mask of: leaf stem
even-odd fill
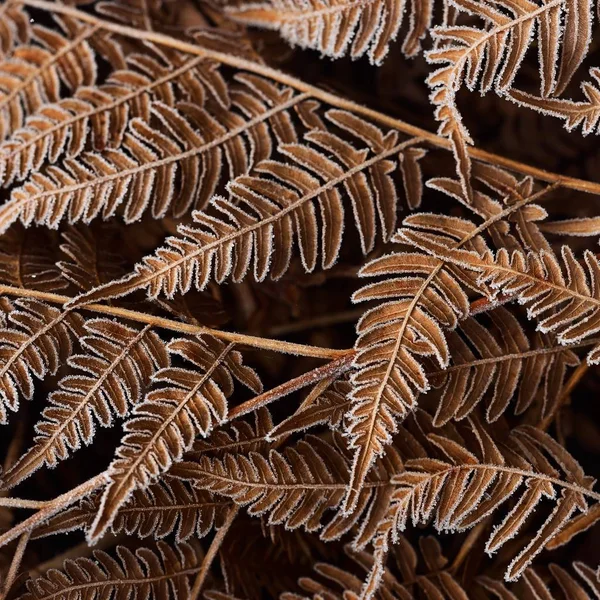
[[[327,359],[333,359],[347,355],[348,350],[323,348],[248,335],[239,333],[218,330],[202,326],[198,326],[119,307],[100,304],[88,304],[80,306],[76,310],[85,310],[118,317],[151,325],[156,327],[193,335],[207,334],[220,339],[242,345],[288,354]],[[22,297],[35,298],[56,304],[64,304],[70,301],[71,297],[58,294],[4,285],[0,285],[0,294]]]
[[[366,117],[411,136],[421,137],[434,146],[450,150],[452,145],[451,140],[413,125],[311,85],[295,77],[263,64],[236,56],[204,48],[195,44],[182,41],[167,35],[151,31],[144,31],[105,20],[71,7],[46,0],[18,0],[17,3],[41,9],[52,13],[67,15],[79,20],[93,24],[105,30],[128,37],[149,41],[178,50],[185,53],[205,57],[227,65],[263,76],[306,93],[319,100],[328,104]],[[600,183],[565,176],[529,165],[469,145],[467,151],[472,158],[515,171],[551,183],[559,183],[562,187],[600,195]]]

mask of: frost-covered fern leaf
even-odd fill
[[[312,403],[308,406],[299,408],[296,412],[273,428],[268,432],[269,438],[273,440],[296,432],[303,431],[321,424],[326,424],[331,429],[337,430],[341,427],[343,418],[349,407],[349,395],[352,387],[348,381],[336,381],[333,386],[324,392]]]
[[[183,460],[192,461],[199,460],[202,456],[219,457],[232,452],[237,455],[263,451],[269,447],[271,442],[266,439],[273,426],[272,417],[267,407],[260,407],[254,414],[254,424],[245,421],[237,420],[223,427],[213,430],[211,434],[205,438],[200,437],[195,440],[190,450],[184,454]]]
[[[87,291],[119,276],[125,271],[123,257],[115,251],[121,241],[118,237],[116,229],[112,228],[110,224],[98,223],[96,227],[92,226],[85,227],[74,226],[61,233],[62,243],[60,249],[64,258],[56,264],[64,280],[73,283],[79,290]]]
[[[55,374],[60,366],[71,355],[74,339],[81,337],[83,318],[72,311],[64,311],[34,299],[20,299],[14,302],[14,308],[8,316],[8,326],[0,330],[0,423],[5,424],[8,419],[7,411],[18,412],[20,398],[31,399],[34,391],[34,377],[42,379],[49,374]]]
[[[441,43],[427,53],[428,61],[440,67],[429,76],[428,83],[432,90],[431,99],[436,107],[436,117],[441,123],[439,133],[451,138],[464,195],[470,200],[472,193],[470,186],[471,164],[467,146],[473,142],[456,107],[456,94],[462,85],[485,93],[493,87],[500,93],[508,91],[531,44],[530,38],[536,32],[539,51],[541,89],[543,97],[562,93],[585,56],[591,39],[592,5],[591,0],[553,0],[541,4],[528,0],[513,2],[500,1],[493,6],[486,2],[467,0],[453,0],[452,5],[459,11],[481,18],[486,26],[445,26],[432,29],[432,36]]]
[[[126,57],[128,68],[113,71],[102,85],[78,87],[73,95],[46,102],[27,118],[24,126],[16,130],[0,146],[0,181],[5,186],[24,179],[48,164],[55,164],[61,157],[76,158],[86,150],[101,152],[107,148],[118,149],[122,144],[127,131],[129,120],[139,118],[147,122],[151,116],[151,101],[160,101],[172,107],[181,99],[189,100],[198,106],[204,106],[207,95],[225,110],[230,104],[228,88],[214,63],[199,57],[193,57],[183,60],[176,55],[170,57],[161,51],[161,60],[149,54],[133,54]]]
[[[553,336],[536,333],[531,342],[515,316],[503,307],[489,312],[492,328],[480,319],[470,318],[463,321],[458,329],[447,336],[451,362],[446,369],[428,373],[432,385],[443,389],[435,416],[435,423],[438,427],[452,419],[461,419],[468,415],[483,398],[488,390],[494,389],[486,408],[486,417],[489,423],[495,421],[503,414],[511,400],[516,396],[515,414],[520,414],[529,408],[540,390],[543,395],[541,410],[542,418],[551,410],[560,395],[567,368],[579,365],[578,357],[572,350],[560,345]]]
[[[526,254],[520,251],[508,252],[501,248],[495,255],[488,249],[481,253],[454,247],[448,229],[442,226],[432,229],[417,216],[406,218],[403,229],[398,234],[402,240],[443,260],[451,261],[479,274],[479,281],[508,296],[513,296],[528,308],[528,317],[538,320],[538,327],[542,332],[555,334],[559,342],[564,345],[587,341],[600,330],[600,261],[591,251],[585,251],[583,265],[579,263],[568,245],[561,248],[562,261],[550,251]],[[587,357],[588,364],[600,363],[600,345],[595,345]],[[474,230],[475,226],[465,221],[465,228]]]
[[[177,542],[186,541],[193,536],[197,538],[204,537],[219,525],[232,502],[207,491],[198,489],[188,483],[172,478],[165,478],[144,490],[135,490],[130,498],[119,510],[110,530],[115,534],[123,533],[144,538],[148,537],[163,538],[175,533]],[[101,494],[96,494],[91,498],[85,499],[77,506],[71,507],[61,512],[35,531],[35,537],[39,538],[89,528],[98,512]]]
[[[139,548],[135,553],[123,546],[116,547],[116,559],[103,551],[94,551],[93,558],[66,559],[62,570],[52,569],[42,577],[27,581],[28,592],[19,600],[48,600],[53,599],[68,600],[103,600],[109,598],[127,598],[131,600],[187,600],[190,590],[189,577],[199,570],[201,553],[196,544],[181,543],[175,546],[159,541],[156,545],[156,550],[148,548]]]
[[[494,512],[517,492],[518,500],[499,525],[495,527],[486,545],[486,551],[491,554],[516,535],[530,515],[544,498],[553,500],[554,509],[533,537],[517,554],[507,568],[506,577],[508,581],[517,580],[533,559],[560,530],[576,510],[584,512],[588,510],[587,497],[599,500],[600,496],[592,491],[594,480],[586,476],[580,466],[563,447],[546,434],[532,427],[526,426],[513,430],[510,440],[511,446],[498,447],[476,421],[471,421],[473,433],[477,436],[480,448],[477,455],[456,441],[434,434],[429,435],[430,441],[439,447],[446,457],[442,460],[431,457],[407,461],[405,471],[394,479],[398,486],[393,496],[388,519],[394,531],[403,531],[410,518],[414,524],[429,522],[432,518],[436,529],[454,531],[467,529]]]
[[[103,495],[99,511],[89,534],[90,541],[98,539],[112,523],[119,509],[127,500],[135,489],[145,489],[160,475],[168,470],[174,462],[180,461],[186,451],[190,449],[196,435],[207,435],[217,423],[223,423],[227,418],[227,399],[233,392],[234,379],[242,383],[257,394],[261,388],[261,383],[254,371],[243,364],[241,354],[215,338],[206,337],[193,340],[181,339],[172,341],[166,346],[170,355],[177,355],[190,364],[189,368],[171,367],[161,369],[153,377],[156,387],[147,393],[143,401],[136,405],[124,427],[125,435],[108,470],[109,483]]]
[[[58,256],[58,244],[55,234],[46,230],[27,230],[20,225],[16,225],[8,230],[0,239],[0,282],[11,286],[40,291],[58,293],[68,287],[68,283],[62,276],[61,272],[56,263]]]
[[[29,17],[20,5],[12,2],[4,2],[0,7],[0,59],[4,59],[11,54],[15,47],[29,43],[31,36],[31,27]]]
[[[265,515],[271,525],[284,524],[287,529],[303,527],[310,531],[323,529],[323,521],[326,511],[337,508],[345,495],[349,471],[349,458],[337,448],[320,438],[308,435],[303,440],[281,452],[274,450],[262,453],[253,452],[247,455],[228,454],[219,459],[202,456],[195,462],[185,461],[174,465],[170,475],[192,482],[194,486],[232,499],[236,504],[246,506],[250,515]],[[323,530],[322,537],[329,539],[338,537],[358,520],[358,515],[349,520],[339,513]],[[362,514],[372,496],[385,481],[380,479],[380,474],[374,472],[363,491],[360,504]]]
[[[565,128],[570,131],[582,126],[582,134],[599,133],[600,111],[600,69],[593,67],[590,71],[591,81],[585,81],[580,85],[586,101],[576,101],[567,99],[540,97],[513,88],[506,93],[509,98],[518,104],[561,119],[565,121]]]
[[[158,100],[149,105],[150,122],[138,117],[130,119],[121,146],[117,149],[108,148],[99,152],[83,152],[76,158],[66,158],[58,165],[48,166],[43,173],[35,172],[22,185],[11,192],[11,200],[0,208],[0,232],[18,219],[26,225],[34,223],[55,227],[63,220],[88,222],[100,216],[107,218],[119,212],[128,223],[138,220],[146,210],[150,209],[153,217],[160,218],[169,212],[175,216],[182,216],[192,207],[203,208],[213,193],[223,174],[231,178],[246,172],[255,162],[269,157],[272,147],[271,130],[280,143],[296,143],[296,134],[287,110],[306,98],[301,94],[295,95],[289,87],[281,89],[267,80],[251,75],[238,75],[239,86],[231,94],[231,107],[228,111],[221,108],[214,114],[190,101],[178,102],[174,108]]]
[[[13,487],[44,464],[54,468],[59,461],[67,459],[71,452],[91,443],[95,434],[96,423],[104,427],[113,426],[113,415],[123,418],[129,414],[131,407],[139,403],[154,374],[169,365],[169,356],[160,337],[152,331],[150,324],[139,330],[109,319],[90,319],[85,324],[85,336],[80,339],[81,348],[86,353],[71,356],[67,362],[76,372],[61,379],[56,390],[49,395],[49,406],[43,410],[41,419],[35,426],[36,435],[33,446],[4,474],[3,482],[6,487]]]
[[[249,25],[277,30],[286,41],[293,45],[318,50],[328,56],[336,58],[346,55],[356,58],[367,54],[372,64],[380,65],[388,53],[390,43],[395,40],[404,19],[406,8],[404,0],[375,0],[344,2],[340,0],[268,0],[264,2],[243,2],[225,8],[226,14],[239,22]],[[411,2],[409,30],[404,41],[403,50],[409,57],[415,54],[420,50],[420,40],[424,36],[431,21],[433,2],[429,0],[423,2]]]
[[[94,85],[96,78],[96,64],[94,54],[88,40],[97,28],[87,25],[82,25],[70,20],[57,20],[68,35],[63,35],[57,31],[36,24],[31,26],[31,35],[36,44],[18,45],[11,54],[0,62],[0,141],[4,140],[14,131],[22,126],[27,115],[32,113],[45,103],[58,102],[62,84],[69,90],[74,90],[83,85]]]
[[[321,267],[327,269],[336,262],[342,241],[345,207],[342,196],[347,196],[360,238],[364,254],[373,249],[378,229],[383,240],[388,240],[395,228],[398,199],[390,174],[397,166],[391,159],[410,147],[415,141],[398,142],[398,132],[383,133],[379,128],[345,111],[331,110],[327,112],[328,120],[368,145],[359,149],[331,132],[315,129],[305,135],[305,144],[280,144],[278,150],[288,161],[263,160],[255,169],[257,175],[242,175],[227,185],[231,198],[214,197],[207,211],[193,213],[194,225],[180,225],[177,237],[169,237],[164,246],[137,266],[134,273],[119,281],[109,284],[81,297],[80,303],[124,295],[136,289],[146,289],[152,298],[164,293],[169,297],[179,291],[186,292],[193,286],[201,290],[213,279],[220,283],[229,278],[236,282],[243,280],[252,269],[255,281],[280,278],[288,269],[294,245],[298,245],[305,271],[314,271],[320,254]]]
[[[405,537],[400,535],[388,561],[382,568],[377,586],[377,596],[368,596],[363,582],[377,563],[377,555],[364,551],[357,552],[349,546],[345,546],[345,552],[355,565],[353,570],[345,570],[333,564],[317,563],[314,567],[315,575],[311,577],[304,577],[299,580],[299,586],[310,595],[304,596],[293,593],[286,593],[281,596],[281,600],[319,600],[323,598],[345,600],[370,597],[403,600],[412,600],[419,597],[453,600],[467,600],[468,596],[462,587],[449,570],[449,561],[444,555],[437,539],[432,536],[419,536],[417,545],[413,546]]]
[[[377,301],[378,305],[367,310],[357,324],[356,358],[354,362],[356,369],[352,374],[352,405],[349,415],[347,431],[356,453],[350,488],[345,506],[346,510],[351,510],[362,481],[376,457],[382,454],[401,420],[415,407],[418,394],[429,390],[429,385],[425,371],[421,363],[422,357],[433,356],[442,369],[448,365],[450,357],[443,329],[452,329],[469,313],[469,301],[463,289],[463,283],[472,283],[453,265],[447,265],[424,254],[400,252],[378,258],[365,265],[358,274],[362,277],[378,277],[383,279],[365,286],[353,295],[354,302]],[[423,215],[428,222],[444,225],[453,230],[453,240],[457,245],[478,248],[481,240],[471,229],[464,227],[461,220],[440,215]]]
[[[477,577],[475,582],[488,592],[490,598],[501,598],[507,600],[534,600],[545,599],[570,600],[576,598],[582,600],[597,600],[600,596],[600,580],[597,572],[581,561],[572,562],[572,568],[568,570],[556,564],[550,564],[548,568],[553,579],[544,576],[531,567],[525,570],[523,574],[523,585],[513,591],[505,583],[484,575]],[[559,596],[553,592],[554,587],[562,592]]]

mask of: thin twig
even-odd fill
[[[156,327],[194,335],[207,334],[220,339],[242,345],[288,354],[328,359],[336,358],[347,354],[348,350],[331,349],[287,342],[232,332],[218,330],[207,327],[190,324],[118,307],[99,304],[89,304],[77,307],[77,310],[84,310],[119,317],[137,322],[149,324]],[[35,298],[56,304],[64,304],[70,301],[71,297],[58,294],[4,285],[0,285],[0,294],[15,296],[23,298]]]
[[[207,576],[211,565],[218,552],[221,545],[226,535],[239,512],[240,508],[238,505],[233,505],[229,510],[224,522],[217,532],[211,543],[209,548],[204,558],[200,569],[195,580],[189,596],[189,600],[197,600],[202,589],[202,587]]]
[[[58,14],[68,15],[78,20],[96,25],[105,30],[128,37],[149,41],[178,50],[185,53],[205,57],[238,69],[258,74],[308,94],[330,105],[359,114],[411,136],[421,137],[432,145],[451,150],[452,142],[447,138],[392,117],[311,85],[295,77],[263,64],[236,56],[204,48],[196,44],[185,42],[164,34],[146,31],[107,21],[69,6],[44,0],[18,0],[19,3]],[[572,189],[594,194],[600,194],[600,183],[565,176],[516,161],[469,145],[467,151],[472,158],[502,167],[552,183],[560,183],[561,187]]]
[[[229,411],[229,420],[234,419],[254,411],[261,407],[303,388],[331,377],[338,376],[349,369],[355,356],[355,351],[346,351],[346,354],[326,364],[316,368],[298,377],[287,381],[282,384],[243,403]]]
[[[4,600],[6,599],[11,588],[14,583],[18,573],[24,554],[26,548],[30,538],[30,532],[24,532],[21,536],[11,562],[10,567],[1,591],[0,594],[0,600]]]
[[[31,531],[43,523],[62,510],[87,496],[107,482],[107,477],[106,473],[101,473],[73,489],[52,500],[45,503],[43,507],[27,519],[19,523],[0,536],[0,547],[4,546],[24,533]],[[3,499],[4,502],[10,499]]]

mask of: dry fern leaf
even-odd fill
[[[173,463],[182,459],[184,452],[190,449],[196,435],[207,435],[216,423],[223,423],[227,418],[227,399],[233,392],[233,380],[237,380],[258,394],[261,388],[260,381],[253,370],[242,364],[241,353],[232,350],[233,344],[226,345],[217,339],[206,337],[193,340],[182,339],[172,341],[166,346],[170,355],[178,355],[190,364],[190,368],[172,367],[164,368],[154,374],[153,380],[158,386],[147,393],[144,401],[136,405],[124,427],[125,435],[108,470],[109,482],[102,499],[99,511],[88,535],[90,540],[97,540],[112,523],[120,507],[124,504],[135,489],[145,489],[160,475],[168,470]]]
[[[96,78],[96,64],[93,51],[87,40],[92,36],[96,28],[92,26],[77,25],[75,21],[56,19],[68,36],[39,25],[32,25],[31,34],[37,45],[30,44],[17,46],[9,57],[0,62],[0,141],[5,139],[14,131],[23,126],[25,117],[35,111],[44,103],[59,101],[61,84],[71,91],[83,85],[94,85]]]
[[[558,535],[553,538],[547,546],[548,550],[552,550],[568,543],[578,534],[588,530],[600,521],[600,504],[594,504],[586,513],[578,515],[570,521],[561,531]]]
[[[65,289],[68,285],[56,263],[57,257],[57,247],[56,238],[46,230],[26,230],[20,224],[9,229],[0,239],[0,282],[12,286],[32,290],[57,293]]]
[[[419,216],[406,218],[405,226],[398,234],[402,240],[443,260],[451,261],[465,269],[471,269],[479,273],[479,281],[509,297],[513,297],[528,308],[528,317],[537,319],[540,332],[555,334],[559,343],[566,345],[588,341],[600,328],[600,261],[591,251],[584,251],[584,265],[579,263],[568,245],[561,248],[562,262],[551,252],[529,253],[515,251],[511,254],[502,248],[495,255],[488,249],[481,253],[455,248],[449,230],[443,227],[430,228]],[[596,344],[587,357],[588,364],[597,364],[600,360],[600,344]],[[475,230],[475,226],[464,221],[464,228]]]
[[[113,249],[118,246],[120,241],[109,224],[102,223],[97,227],[72,227],[61,233],[61,237],[63,242],[60,246],[64,259],[56,263],[63,279],[72,283],[80,290],[87,291],[119,276],[124,272],[123,257]]]
[[[122,145],[130,119],[138,118],[149,121],[151,114],[150,107],[153,99],[174,107],[178,99],[187,99],[202,107],[208,96],[225,109],[229,107],[230,100],[227,85],[220,74],[215,63],[199,57],[193,57],[184,62],[175,56],[165,58],[161,61],[150,54],[132,54],[126,58],[129,69],[113,71],[102,85],[91,87],[79,87],[73,95],[41,106],[26,119],[25,126],[17,130],[0,145],[0,180],[4,186],[20,181],[41,169],[43,165],[56,163],[61,157],[76,158],[86,150],[101,152],[108,148],[117,149]]]
[[[197,438],[189,451],[185,453],[183,460],[190,461],[200,460],[203,456],[214,457],[221,457],[229,453],[234,453],[238,455],[264,451],[270,447],[271,442],[266,438],[273,427],[272,417],[267,407],[261,407],[253,413],[254,415],[254,425],[244,421],[238,420],[218,429],[213,430],[207,438]]]
[[[254,162],[269,157],[272,149],[271,131],[280,143],[296,143],[296,134],[287,110],[306,98],[301,94],[295,95],[289,87],[281,89],[267,80],[251,75],[237,75],[239,85],[230,92],[232,105],[230,111],[221,109],[214,115],[192,102],[178,102],[174,108],[159,100],[150,105],[151,122],[136,117],[130,120],[120,148],[80,154],[78,158],[65,158],[59,166],[49,165],[43,173],[33,173],[22,187],[12,190],[11,200],[0,208],[0,231],[18,219],[27,226],[34,222],[55,228],[64,218],[71,223],[79,221],[89,222],[100,216],[105,219],[119,212],[128,223],[138,220],[150,206],[153,218],[160,218],[169,211],[175,216],[183,216],[191,207],[202,208],[214,192],[222,174],[227,172],[230,178],[246,172]]]
[[[577,462],[551,437],[534,428],[525,426],[512,431],[511,438],[512,447],[499,448],[476,421],[470,421],[480,446],[479,457],[457,442],[435,434],[429,436],[431,442],[439,447],[447,457],[444,461],[430,457],[408,461],[405,472],[393,478],[398,487],[393,497],[388,518],[388,526],[394,531],[403,531],[410,518],[414,524],[432,521],[437,530],[460,531],[471,527],[495,511],[521,488],[520,496],[501,524],[495,528],[486,545],[486,552],[493,553],[517,534],[532,511],[534,511],[544,497],[554,501],[554,509],[533,537],[512,560],[505,573],[508,581],[518,579],[533,559],[560,530],[576,510],[588,511],[587,496],[599,499],[599,495],[591,491],[594,481],[585,475]],[[549,458],[557,464],[555,468]]]
[[[14,302],[13,309],[8,316],[9,326],[0,330],[0,423],[5,424],[8,418],[7,411],[18,412],[20,398],[31,399],[34,391],[34,377],[42,379],[49,374],[55,374],[60,366],[71,355],[74,339],[81,337],[83,318],[77,314],[70,311],[64,311],[34,299],[19,299]]]
[[[340,428],[344,417],[349,408],[349,395],[351,391],[351,384],[346,381],[336,381],[331,388],[326,390],[312,403],[308,407],[303,407],[271,429],[268,433],[268,438],[272,440],[311,428],[321,424],[327,424],[328,428],[335,430]]]
[[[323,530],[322,539],[335,539],[354,525],[370,502],[378,503],[377,492],[388,482],[379,478],[383,473],[373,473],[360,497],[360,510],[350,520],[339,514],[323,528],[324,513],[339,506],[346,492],[349,469],[349,458],[333,445],[317,437],[307,436],[295,445],[280,452],[273,449],[263,454],[253,452],[246,455],[227,454],[222,459],[212,459],[206,456],[200,456],[197,462],[180,462],[171,469],[171,475],[192,482],[195,487],[230,498],[237,504],[247,507],[250,515],[268,517],[268,525],[285,525],[286,529],[304,528],[309,531]],[[395,472],[400,470],[401,465],[396,464]]]
[[[380,65],[388,53],[390,43],[394,41],[404,20],[406,6],[402,0],[375,0],[344,2],[340,0],[310,0],[303,2],[296,0],[268,0],[261,3],[242,2],[225,8],[225,13],[236,21],[248,25],[277,30],[288,43],[296,46],[318,50],[323,54],[335,58],[348,55],[354,59],[367,54],[373,65]],[[410,57],[419,51],[421,38],[425,35],[432,17],[433,2],[429,0],[423,2],[411,2],[409,28],[404,41],[403,52]]]
[[[454,265],[447,265],[423,254],[400,252],[378,258],[365,265],[358,274],[362,277],[385,277],[380,281],[369,284],[354,294],[353,302],[378,301],[378,305],[367,310],[357,325],[358,338],[355,344],[357,355],[354,361],[355,370],[352,374],[352,405],[346,429],[356,453],[349,492],[344,509],[351,511],[361,483],[376,457],[382,454],[392,435],[397,429],[397,423],[414,409],[418,394],[428,391],[429,385],[425,371],[420,361],[422,357],[433,356],[442,369],[447,367],[450,357],[443,329],[453,329],[469,312],[469,301],[463,289],[465,277]],[[480,238],[470,229],[464,227],[461,220],[439,215],[427,215],[428,221],[452,228],[455,244],[476,248],[480,246]]]
[[[43,465],[55,467],[59,461],[67,459],[71,452],[91,443],[95,434],[96,422],[103,427],[112,427],[114,415],[122,418],[129,414],[131,408],[140,402],[145,390],[158,370],[166,368],[171,360],[160,337],[152,331],[150,324],[139,330],[109,319],[91,319],[84,324],[85,334],[79,341],[84,354],[79,354],[69,357],[68,364],[77,371],[61,379],[56,390],[49,395],[49,406],[42,411],[42,418],[35,426],[36,435],[33,446],[5,473],[3,480],[4,487],[13,487]]]
[[[494,598],[501,600],[571,600],[575,599],[582,600],[595,600],[600,597],[600,581],[597,572],[582,562],[578,561],[572,563],[573,574],[556,564],[549,564],[549,570],[552,577],[550,581],[532,568],[526,569],[523,575],[523,584],[515,591],[518,595],[514,594],[504,583],[484,575],[477,577],[476,582]],[[562,593],[557,596],[550,587],[558,587]],[[554,586],[548,585],[554,582]]]
[[[581,83],[581,88],[586,100],[582,102],[566,99],[541,97],[518,90],[512,88],[506,92],[506,96],[518,104],[561,119],[565,121],[565,128],[569,131],[574,130],[581,125],[583,136],[592,133],[598,133],[598,126],[600,119],[600,68],[591,68],[590,73],[592,80]]]
[[[458,11],[481,18],[488,27],[462,26],[453,25],[433,28],[431,32],[438,45],[426,55],[430,63],[441,66],[429,76],[428,83],[432,90],[431,100],[436,107],[436,117],[441,122],[439,133],[451,139],[464,195],[469,201],[473,197],[470,184],[471,164],[467,148],[472,141],[456,106],[456,94],[463,84],[472,90],[479,89],[483,94],[493,87],[501,94],[509,90],[530,45],[530,38],[537,30],[542,97],[562,93],[587,53],[591,38],[592,4],[590,0],[554,0],[540,5],[530,0],[519,0],[515,2],[497,2],[494,6],[474,0],[454,0],[452,4]]]
[[[397,544],[392,551],[396,570],[388,566],[381,570],[376,598],[388,600],[412,600],[417,597],[453,600],[467,600],[468,596],[448,569],[448,560],[443,554],[439,543],[433,536],[422,536],[418,538],[418,552],[404,536],[398,536]],[[364,580],[354,571],[347,571],[332,564],[318,563],[314,567],[315,572],[321,578],[301,577],[298,583],[300,587],[311,595],[303,596],[293,593],[286,593],[281,596],[282,600],[303,600],[310,598],[317,600],[323,598],[345,600],[352,598],[366,598]],[[357,552],[347,545],[345,549],[347,555],[365,575],[372,570],[377,561],[376,557],[365,551]]]
[[[252,268],[255,281],[263,281],[269,274],[273,280],[280,278],[288,268],[296,238],[305,271],[314,271],[320,253],[322,267],[327,269],[336,262],[342,241],[345,209],[342,200],[343,190],[348,196],[364,254],[373,249],[377,230],[386,241],[394,231],[398,204],[394,183],[390,176],[396,165],[390,158],[410,147],[414,140],[398,143],[398,133],[394,131],[384,134],[379,128],[345,111],[329,110],[327,119],[368,145],[360,150],[341,138],[327,131],[313,130],[306,134],[306,144],[281,143],[278,150],[290,161],[286,163],[273,160],[262,161],[254,169],[260,176],[242,175],[227,185],[231,198],[214,197],[207,211],[193,213],[194,225],[180,225],[178,236],[168,238],[165,245],[136,266],[135,272],[119,281],[108,284],[80,297],[76,302],[80,303],[124,295],[136,289],[146,289],[152,299],[162,294],[171,297],[178,291],[185,294],[193,285],[201,290],[213,279],[220,283],[229,278],[236,282],[243,280]]]
[[[135,553],[123,546],[117,546],[115,559],[103,551],[93,551],[94,559],[82,558],[65,561],[62,571],[53,568],[44,576],[27,582],[28,592],[19,600],[48,600],[52,598],[75,600],[99,600],[109,598],[127,598],[133,600],[186,600],[189,596],[190,588],[188,578],[200,569],[200,549],[195,545],[184,543],[173,546],[158,540],[155,550],[140,547]]]
[[[12,53],[15,47],[26,44],[30,41],[31,35],[31,27],[29,17],[22,7],[15,3],[9,2],[4,2],[0,7],[0,59],[3,59]]]
[[[542,419],[550,412],[560,395],[567,368],[579,365],[579,360],[572,350],[557,343],[553,336],[536,333],[531,342],[514,315],[504,308],[498,308],[488,313],[492,323],[492,328],[474,318],[465,319],[456,331],[449,332],[447,338],[451,362],[447,369],[427,373],[432,385],[443,389],[434,420],[437,427],[453,419],[460,420],[467,416],[483,398],[487,391],[493,387],[493,392],[486,408],[486,420],[492,423],[503,414],[511,400],[517,395],[515,414],[521,414],[530,407],[540,389],[543,393],[541,412]]]
[[[161,480],[144,490],[135,490],[128,501],[120,508],[110,530],[115,534],[135,535],[141,538],[152,537],[160,539],[174,534],[177,543],[186,541],[192,537],[202,538],[219,526],[231,504],[227,499],[217,497],[209,492],[195,488],[188,483],[171,478]],[[99,509],[101,494],[96,494],[91,498],[85,499],[78,505],[61,512],[35,531],[35,538],[39,538],[89,528]]]

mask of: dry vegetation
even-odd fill
[[[0,600],[262,600],[445,600],[580,600],[600,597],[600,493],[594,485],[600,470],[600,264],[599,43],[592,0],[213,0],[139,0],[93,1],[4,0],[0,8]]]

